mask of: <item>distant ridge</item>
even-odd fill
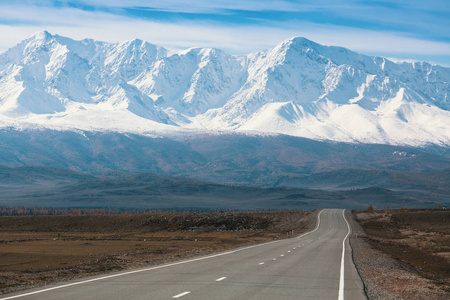
[[[262,210],[283,209],[313,209],[329,207],[364,209],[369,205],[379,208],[396,208],[404,206],[413,207],[433,207],[446,202],[433,194],[433,200],[428,200],[429,195],[425,193],[412,195],[406,191],[395,191],[380,187],[373,187],[332,190],[291,188],[278,187],[274,188],[223,185],[188,178],[163,176],[148,173],[114,178],[103,177],[97,178],[63,169],[42,167],[10,168],[0,167],[0,206],[28,207],[75,208],[87,208],[187,210],[204,211],[221,209],[228,210],[249,210],[258,209]],[[442,187],[448,195],[449,188],[437,182],[437,187]],[[448,180],[449,172],[446,176],[443,180]],[[432,174],[432,176],[438,176],[443,174]]]

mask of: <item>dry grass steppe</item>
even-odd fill
[[[0,216],[0,292],[4,293],[59,281],[107,272],[158,264],[238,247],[287,237],[292,231],[296,234],[307,230],[313,226],[315,222],[307,212],[288,211],[277,211],[273,212],[232,212],[198,213],[167,212],[136,214],[96,215],[8,216]]]
[[[450,210],[432,210],[404,209],[353,212],[356,220],[352,225],[356,230],[351,240],[353,249],[355,262],[365,284],[369,299],[450,299]]]

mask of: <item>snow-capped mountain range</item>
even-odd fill
[[[290,39],[268,50],[246,55],[230,55],[218,49],[196,48],[175,52],[137,39],[119,43],[108,43],[87,39],[79,41],[46,32],[40,32],[0,55],[0,128],[45,128],[62,130],[112,131],[145,135],[167,135],[179,133],[220,132],[278,133],[320,140],[369,143],[417,145],[427,144],[450,145],[450,105],[449,92],[450,68],[430,64],[425,62],[399,63],[380,57],[365,56],[340,47],[323,46],[303,38]]]

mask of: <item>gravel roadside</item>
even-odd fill
[[[433,281],[422,277],[409,265],[371,247],[367,241],[370,238],[356,220],[355,216],[351,211],[347,211],[347,217],[353,230],[350,238],[350,242],[353,252],[353,260],[365,286],[365,291],[368,299],[446,299],[450,296],[441,293]]]

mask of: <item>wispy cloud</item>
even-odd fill
[[[450,4],[447,0],[386,0],[304,0],[300,1],[286,0],[194,0],[190,1],[180,0],[155,0],[151,1],[139,0],[96,0],[54,1],[42,0],[40,1],[28,1],[24,3],[39,3],[41,7],[55,7],[55,2],[59,8],[71,7],[87,11],[101,11],[113,14],[124,15],[155,20],[162,19],[198,19],[221,20],[233,23],[252,22],[266,22],[288,20],[299,20],[308,21],[320,24],[331,24],[345,26],[352,26],[358,28],[389,30],[430,35],[434,38],[450,38],[449,24]]]
[[[316,5],[317,1],[312,1],[306,0],[299,4],[298,1],[280,0],[217,0],[213,1],[207,0],[194,0],[190,1],[180,0],[154,0],[150,1],[144,0],[76,0],[72,1],[68,0],[64,1],[40,0],[25,0],[20,2],[23,5],[45,7],[57,7],[61,8],[68,7],[74,7],[85,10],[103,10],[111,8],[118,9],[131,8],[152,9],[173,12],[200,13],[222,13],[229,10],[256,11],[301,11],[315,9],[323,4]]]

